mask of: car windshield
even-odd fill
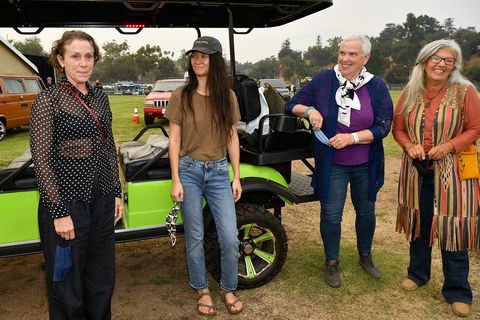
[[[155,92],[172,92],[177,88],[181,86],[185,85],[185,81],[158,81],[155,85],[154,89],[152,90]]]
[[[279,88],[285,88],[286,86],[282,80],[278,79],[268,79],[261,81],[263,82],[262,85],[266,84],[264,83],[269,83],[272,87]]]

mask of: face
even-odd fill
[[[73,84],[77,86],[84,86],[86,82],[90,77],[92,73],[94,65],[94,48],[87,40],[75,39],[69,44],[65,46],[64,56],[57,55],[58,63],[64,68],[67,79]]]
[[[340,47],[338,56],[338,60],[339,69],[342,74],[346,79],[350,80],[354,80],[359,74],[362,68],[368,61],[370,55],[364,55],[362,49],[362,42],[359,40],[350,40],[343,43]]]
[[[424,69],[426,80],[426,85],[442,85],[446,83],[451,73],[454,69],[456,65],[448,65],[456,60],[456,54],[454,50],[449,48],[443,48],[436,51],[424,64]]]
[[[191,54],[191,61],[192,67],[197,77],[207,76],[208,75],[209,65],[209,55],[201,52],[196,51]]]

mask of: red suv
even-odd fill
[[[177,88],[185,85],[186,81],[185,79],[166,79],[162,80],[158,80],[155,85],[151,92],[146,96],[144,104],[144,117],[145,125],[149,125],[154,123],[154,118],[162,118],[164,114],[169,101],[171,95],[173,91]]]

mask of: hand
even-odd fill
[[[75,235],[73,222],[70,215],[65,217],[63,217],[54,219],[54,225],[56,233],[62,238],[66,240],[71,240],[75,239]]]
[[[321,114],[315,109],[310,109],[308,112],[308,119],[312,126],[313,130],[320,130],[323,124],[323,118]]]
[[[122,218],[123,214],[123,209],[124,205],[122,199],[123,198],[117,197],[115,199],[114,219],[114,225]]]
[[[447,142],[434,147],[428,152],[429,159],[436,160],[441,160],[445,158],[448,154],[454,151],[454,148],[452,144],[453,143]]]
[[[172,188],[171,195],[172,199],[176,202],[182,202],[183,200],[183,187],[180,181],[172,181]]]
[[[422,145],[420,144],[407,143],[404,147],[405,152],[407,152],[408,156],[413,159],[417,159],[424,160],[425,158],[425,153]]]
[[[329,140],[331,146],[336,149],[342,149],[350,145],[354,144],[354,139],[351,133],[340,133],[338,134],[337,134]]]
[[[241,184],[239,179],[237,178],[238,179],[234,179],[232,183],[232,190],[234,201],[236,202],[241,198],[242,190]]]

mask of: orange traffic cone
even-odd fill
[[[132,122],[135,124],[139,124],[140,122],[138,111],[139,110],[135,107],[134,109]]]

